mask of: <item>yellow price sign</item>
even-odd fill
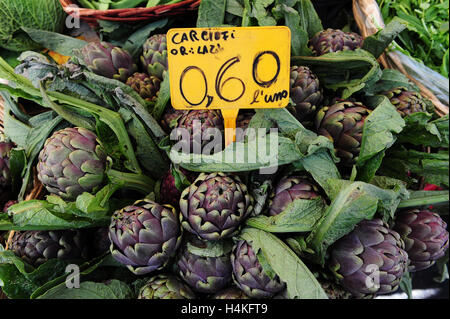
[[[169,30],[167,34],[167,44],[171,99],[172,104],[175,109],[191,110],[196,109],[221,109],[224,118],[226,131],[226,142],[227,146],[234,138],[235,121],[240,108],[279,108],[286,107],[289,102],[290,70],[290,49],[291,37],[289,28],[284,26],[274,26],[272,27],[235,27],[213,28],[177,28]]]

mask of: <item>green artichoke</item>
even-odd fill
[[[10,153],[13,147],[13,144],[8,142],[0,142],[0,191],[10,185],[11,181],[10,170],[9,159]]]
[[[115,259],[121,263],[127,266],[129,270],[138,275],[146,274],[156,270],[159,270],[166,266],[170,258],[175,256],[177,250],[181,243],[182,231],[176,210],[171,205],[160,205],[148,199],[144,199],[136,202],[132,205],[115,212],[112,217],[111,223],[109,227],[109,237],[111,241],[110,251]]]
[[[396,290],[399,286],[402,277],[408,266],[408,255],[404,248],[405,246],[403,241],[398,233],[390,229],[379,219],[364,220],[357,225],[354,230],[334,243],[330,249],[330,258],[329,265],[330,269],[334,274],[340,285],[350,292],[354,297],[359,298],[390,293]]]
[[[220,112],[216,110],[192,110],[183,115],[178,121],[178,125],[177,128],[187,130],[189,136],[189,140],[182,139],[180,142],[182,144],[183,150],[189,149],[192,153],[198,154],[202,154],[203,148],[210,142],[212,137],[214,137],[216,141],[219,137],[221,142],[223,142],[222,138],[224,129],[222,116]],[[220,145],[215,145],[214,152],[220,151],[223,143]]]
[[[161,80],[163,80],[168,69],[167,45],[166,38],[166,34],[156,34],[147,39],[143,46],[143,54],[141,57],[141,62],[142,68],[146,71],[149,76],[155,76]]]
[[[227,287],[231,282],[232,272],[230,258],[232,243],[228,241],[223,242],[207,242],[194,238],[186,243],[182,250],[177,262],[178,272],[180,276],[194,291],[202,293],[215,293]]]
[[[414,91],[410,91],[404,87],[398,87],[386,92],[381,93],[385,95],[396,108],[399,114],[403,117],[410,115],[417,112],[427,112],[430,106],[426,99],[423,98],[420,93]]]
[[[363,41],[364,39],[359,35],[355,33],[350,32],[350,33],[340,30],[330,29],[330,28],[319,32],[310,39],[310,47],[317,57],[328,53],[349,50],[354,50],[362,47]]]
[[[233,286],[218,292],[212,296],[212,299],[250,299],[243,291],[236,287]]]
[[[183,217],[182,226],[188,231],[206,240],[217,240],[226,238],[231,236],[235,233],[239,226],[251,212],[253,208],[253,198],[249,193],[247,188],[237,176],[217,172],[209,174],[201,173],[194,183],[183,191],[180,200],[180,209]]]
[[[290,83],[290,97],[293,103],[293,105],[288,106],[291,112],[301,123],[307,127],[311,126],[318,109],[323,98],[322,92],[318,78],[314,75],[308,67],[302,66],[291,66]]]
[[[273,216],[277,215],[284,211],[290,203],[297,199],[312,199],[320,196],[318,186],[310,178],[303,176],[292,176],[282,178],[278,183],[270,197],[269,206],[269,214]]]
[[[125,50],[119,47],[117,47],[107,42],[90,42],[82,48],[80,56],[89,70],[97,74],[111,79],[115,79],[124,82],[133,74],[137,71],[137,67],[129,53]]]
[[[257,257],[256,253],[248,242],[242,240],[237,242],[233,249],[231,256],[231,259],[233,271],[233,279],[237,286],[247,295],[252,298],[270,298],[285,289],[285,285],[276,274],[272,280],[264,271]]]
[[[10,249],[19,257],[29,264],[36,267],[51,259],[71,260],[84,259],[88,258],[88,253],[87,236],[86,232],[79,230],[57,230],[53,231],[32,231],[16,232],[12,239]]]
[[[99,143],[95,134],[83,128],[76,127],[74,128],[67,128],[56,132],[50,138],[46,140],[44,147],[39,155],[39,161],[37,166],[38,178],[50,193],[58,195],[66,200],[75,200],[77,196],[85,192],[91,193],[96,191],[102,184],[105,177],[105,173],[107,161],[107,157]]]
[[[151,102],[156,101],[160,87],[161,80],[154,76],[149,76],[144,73],[139,73],[137,72],[127,79],[126,84],[131,87],[145,100]]]
[[[362,104],[358,102],[346,101],[341,101],[329,107],[325,107],[320,110],[316,117],[316,129],[317,133],[330,139],[334,144],[337,156],[341,159],[341,163],[345,166],[351,166],[356,163],[360,151],[363,129],[365,120],[371,111]]]
[[[411,209],[413,210],[405,210],[401,211],[396,214],[395,223],[393,229],[398,232],[405,243],[405,247],[410,260],[409,271],[414,272],[426,269],[432,266],[440,258],[444,255],[449,245],[449,233],[447,230],[447,225],[438,214],[427,210]]]
[[[150,278],[146,284],[141,288],[137,299],[195,299],[195,295],[188,286],[184,284],[174,276],[170,275],[157,275],[157,276]]]

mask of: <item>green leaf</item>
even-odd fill
[[[261,215],[248,219],[246,223],[250,226],[256,228],[269,232],[279,233],[300,232],[306,232],[311,231],[313,227],[323,214],[325,208],[325,204],[321,198],[311,199],[312,200],[297,199],[291,202],[282,213],[275,216],[267,216]]]
[[[87,43],[86,41],[54,32],[47,31],[39,29],[35,29],[26,27],[21,27],[28,35],[34,41],[42,45],[42,47],[46,48],[65,56],[72,56],[73,54],[72,50],[76,49],[80,49],[84,47]]]
[[[406,194],[402,189],[397,187],[393,190],[389,189],[382,189],[373,185],[361,182],[352,182],[341,180],[335,181],[336,196],[332,197],[332,201],[321,220],[317,223],[307,239],[307,245],[315,251],[315,255],[310,257],[322,265],[324,264],[327,248],[340,238],[352,231],[357,224],[365,219],[372,219],[377,211],[386,219],[393,216],[396,209],[400,201]]]
[[[399,134],[405,125],[400,115],[386,97],[378,97],[371,99],[369,106],[376,107],[366,119],[364,125],[360,153],[358,157],[356,165],[358,168],[358,179],[368,182],[371,180],[380,166],[384,151],[392,146],[396,140],[395,134]],[[370,165],[366,165],[370,159],[374,159]]]
[[[403,276],[399,285],[401,290],[404,292],[408,295],[408,299],[413,299],[412,292],[412,279],[410,274],[407,270],[403,275]]]
[[[145,26],[139,29],[129,36],[123,46],[123,49],[127,50],[131,54],[134,59],[138,58],[142,51],[142,47],[145,42],[149,36],[154,30],[163,28],[168,24],[168,19],[162,19],[157,21],[152,22]]]
[[[277,237],[269,233],[252,228],[244,228],[239,237],[247,241],[258,255],[259,250],[263,255],[266,262],[277,275],[286,283],[288,294],[291,299],[328,299],[320,284],[312,273],[291,249]]]
[[[318,76],[322,85],[335,91],[341,90],[341,97],[345,99],[364,88],[369,87],[380,79],[382,73],[379,64],[373,55],[366,51],[361,49],[353,51],[343,51],[330,53],[317,57],[295,56],[291,58],[291,65],[302,65],[310,67],[314,73]]]
[[[134,299],[134,292],[126,283],[114,279],[106,283],[100,283],[85,281],[87,282],[81,282],[79,288],[72,288],[70,289],[63,285],[55,286],[37,298],[40,299]]]
[[[406,23],[401,19],[396,17],[387,24],[384,28],[380,30],[376,33],[370,36],[365,38],[363,44],[362,48],[373,54],[377,58],[381,56],[385,50],[398,35],[401,32],[406,28]]]
[[[224,21],[225,12],[226,8],[226,0],[203,0],[200,4],[198,12],[198,16],[197,25],[198,28],[209,27],[216,27],[222,25]]]

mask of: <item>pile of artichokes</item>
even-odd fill
[[[293,287],[298,280],[309,280],[320,296],[334,299],[371,298],[397,291],[406,276],[429,268],[443,260],[449,245],[449,235],[446,222],[433,208],[422,206],[395,209],[400,201],[392,200],[387,203],[395,207],[390,213],[385,201],[397,191],[389,178],[358,187],[339,208],[344,216],[330,216],[330,212],[347,186],[359,183],[357,169],[363,155],[364,138],[372,113],[376,111],[365,96],[356,94],[345,99],[330,90],[313,67],[297,64],[290,67],[290,102],[283,114],[287,122],[278,121],[281,131],[294,122],[304,130],[292,139],[312,141],[307,150],[298,148],[303,157],[328,149],[317,158],[329,160],[343,178],[337,181],[326,180],[329,172],[321,171],[322,177],[310,167],[318,164],[300,160],[281,167],[272,175],[257,174],[255,169],[232,171],[226,167],[221,171],[214,164],[188,165],[171,162],[170,150],[174,143],[167,138],[175,128],[186,130],[190,135],[183,148],[189,150],[185,156],[201,156],[208,143],[208,138],[217,133],[223,136],[224,127],[222,115],[218,110],[176,110],[168,103],[159,116],[153,109],[158,103],[169,74],[166,34],[152,34],[145,42],[137,62],[127,50],[107,42],[91,42],[78,51],[77,69],[107,80],[108,85],[117,86],[100,107],[77,112],[85,116],[82,121],[70,121],[74,106],[55,107],[52,99],[41,99],[54,108],[50,118],[61,115],[45,138],[35,142],[36,162],[24,162],[34,170],[35,184],[45,194],[38,199],[24,200],[24,195],[34,190],[32,179],[18,191],[11,173],[17,174],[18,155],[31,153],[7,141],[0,142],[0,210],[3,219],[15,225],[1,234],[3,268],[20,263],[36,272],[52,265],[57,273],[65,265],[78,265],[88,275],[97,269],[109,268],[101,284],[110,285],[119,278],[134,288],[136,299],[259,299],[300,297],[303,287]],[[361,49],[364,41],[360,35],[328,28],[311,36],[308,46],[315,58]],[[414,90],[400,86],[375,95],[393,107],[391,112],[400,118],[431,111],[430,102]],[[138,165],[142,158],[152,158],[137,141],[145,128],[164,160],[167,169],[156,174]],[[274,247],[284,248],[297,263],[293,268],[304,266],[307,279],[289,278],[273,263]],[[361,218],[357,211],[344,211],[365,192],[376,188],[380,195],[367,210],[379,207]],[[236,127],[246,130],[262,123],[276,127],[273,118],[268,120],[257,111],[248,110],[239,114]],[[273,246],[264,244],[248,235],[248,229],[269,230]],[[331,229],[319,228],[334,218],[344,220],[345,227]],[[61,225],[47,228],[36,226],[41,215],[50,216],[45,222]],[[329,237],[315,244],[314,237],[322,231]],[[123,103],[131,93],[133,103],[121,108],[116,105]],[[15,297],[15,288],[8,289],[5,282],[5,293]],[[208,156],[227,150],[223,144]],[[20,218],[31,211],[35,213],[26,221]],[[140,126],[135,123],[152,123],[154,115],[156,125]],[[245,136],[236,138],[238,143],[246,143]],[[140,97],[144,103],[142,108],[136,107]],[[122,124],[128,135],[121,135]]]

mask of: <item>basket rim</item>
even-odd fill
[[[109,18],[110,15],[120,17],[120,14],[126,14],[127,16],[145,14],[153,13],[154,14],[162,14],[181,7],[190,6],[193,11],[199,4],[200,4],[201,0],[185,0],[178,3],[170,4],[165,4],[159,5],[152,7],[141,7],[131,8],[117,9],[99,10],[80,7],[76,8],[71,8],[70,5],[77,5],[71,0],[59,0],[65,12],[70,15],[76,12],[81,18],[87,17],[91,17],[96,16],[100,19]]]

